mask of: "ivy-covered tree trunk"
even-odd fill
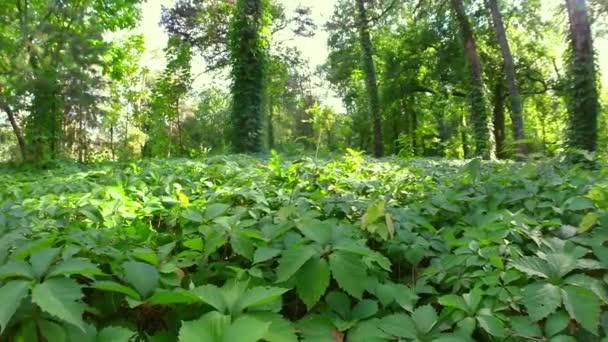
[[[502,17],[497,0],[487,0],[490,9],[497,37],[501,50],[504,63],[504,69],[509,93],[513,136],[516,141],[517,151],[520,156],[524,156],[528,154],[528,147],[525,141],[526,137],[523,116],[523,112],[522,101],[517,84],[514,61],[506,34]]]
[[[506,157],[505,148],[505,138],[506,136],[504,108],[504,84],[502,78],[497,81],[494,89],[493,118],[494,136],[496,144],[496,155],[498,159],[502,159]]]
[[[269,27],[271,19],[269,9],[268,0],[237,0],[234,18],[231,24],[230,40],[232,71],[232,86],[231,91],[233,99],[232,117],[233,131],[233,148],[236,153],[254,153],[262,150],[262,132],[264,115],[265,73],[269,40]]]
[[[567,104],[569,117],[568,130],[568,145],[573,148],[591,151],[595,151],[597,147],[598,113],[599,109],[592,36],[587,7],[585,0],[566,0],[570,26],[571,53],[569,69],[570,82],[567,92]]]
[[[356,0],[357,9],[359,18],[358,19],[359,36],[362,49],[362,67],[365,74],[369,105],[372,118],[373,134],[373,147],[375,156],[380,157],[384,155],[384,148],[379,97],[378,92],[376,72],[373,59],[373,49],[369,29],[367,10],[365,7],[364,0]]]
[[[469,102],[471,107],[470,120],[472,126],[474,139],[474,156],[486,159],[490,159],[494,157],[494,141],[492,131],[492,125],[489,119],[489,113],[486,96],[485,97],[482,75],[482,66],[471,26],[468,20],[462,0],[452,0],[452,5],[463,39],[465,54],[470,74],[469,97]]]
[[[274,149],[275,147],[274,128],[273,124],[274,116],[274,104],[271,98],[269,98],[268,109],[268,119],[267,123],[268,127],[268,137],[267,135],[268,140],[267,144],[269,149]]]

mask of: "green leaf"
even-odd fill
[[[585,274],[575,274],[568,277],[565,281],[566,284],[573,285],[586,288],[594,292],[603,302],[608,304],[608,292],[604,283],[598,279],[593,278]]]
[[[5,264],[0,267],[0,279],[15,278],[22,278],[33,279],[36,277],[33,270],[29,264],[23,261],[19,260],[9,261]]]
[[[350,316],[351,320],[360,321],[371,317],[375,315],[378,311],[378,305],[376,301],[368,299],[365,299],[358,302],[352,310]]]
[[[145,301],[151,305],[158,305],[181,304],[191,304],[196,303],[202,300],[195,294],[190,291],[178,288],[171,290],[157,289],[152,296],[151,296]]]
[[[264,305],[281,298],[281,297],[285,292],[289,291],[289,289],[274,287],[253,287],[255,288],[248,289],[239,299],[236,306],[238,311],[257,306]]]
[[[308,220],[303,220],[297,224],[297,228],[309,239],[322,245],[329,243],[332,237],[332,228],[331,224],[314,219],[310,219]]]
[[[124,275],[126,280],[141,294],[143,298],[147,297],[154,290],[158,283],[160,276],[157,270],[152,265],[145,263],[133,261],[126,261],[122,265],[125,272]]]
[[[540,327],[527,316],[514,316],[510,318],[512,328],[516,334],[522,337],[541,337],[542,333]]]
[[[416,326],[417,330],[424,334],[429,333],[436,323],[438,318],[437,314],[431,305],[427,305],[416,308],[412,314],[411,318],[412,318]]]
[[[446,295],[439,297],[438,302],[442,305],[447,307],[451,307],[459,309],[465,312],[469,312],[468,307],[463,298],[460,296],[452,294],[448,294],[450,295]]]
[[[203,250],[203,241],[201,237],[197,237],[184,241],[183,243],[184,247],[197,251],[202,252]]]
[[[547,283],[542,283],[538,282],[524,287],[522,291],[522,301],[527,310],[529,315],[534,322],[542,319],[554,312],[561,305],[561,295],[560,290],[557,286]]]
[[[297,327],[302,337],[302,342],[337,342],[334,338],[335,335],[341,335],[333,326],[327,318],[327,317],[314,314],[306,316],[297,323]]]
[[[80,285],[73,280],[68,278],[51,278],[39,284],[35,285],[32,291],[32,301],[40,307],[44,311],[60,319],[76,326],[85,332],[85,325],[82,319],[85,306],[80,300],[82,296]]]
[[[337,251],[331,254],[329,258],[330,269],[334,278],[337,282],[339,286],[352,296],[358,299],[362,298],[363,293],[367,288],[370,281],[366,271],[367,267],[363,262],[359,256],[349,253]]]
[[[97,342],[128,342],[135,334],[135,332],[129,329],[122,327],[118,327],[110,326],[105,328],[100,331],[97,337]]]
[[[561,310],[549,316],[545,322],[544,328],[546,336],[551,337],[558,334],[567,328],[569,324],[571,319],[565,311]]]
[[[282,250],[274,248],[265,247],[261,247],[257,249],[256,250],[253,257],[253,264],[257,264],[271,259],[277,256],[281,253]]]
[[[202,301],[210,305],[219,311],[224,312],[227,308],[227,304],[221,289],[214,285],[203,285],[192,290],[192,292],[198,296]]]
[[[348,318],[350,311],[350,305],[351,307],[350,298],[346,294],[342,292],[332,291],[325,297],[325,301],[330,308],[341,316],[341,318],[346,319]]]
[[[300,298],[305,304],[310,311],[325,293],[329,285],[330,279],[330,272],[329,267],[326,261],[318,257],[313,257],[305,263],[303,267],[296,273],[296,287],[297,293]]]
[[[298,342],[295,329],[291,322],[281,317],[281,315],[269,312],[256,312],[254,313],[248,313],[247,316],[252,317],[262,322],[269,322],[270,324],[268,331],[263,337],[263,340],[269,342]]]
[[[112,281],[97,281],[90,286],[90,287],[104,291],[107,291],[124,294],[134,299],[139,300],[141,299],[140,295],[136,291],[131,288]]]
[[[476,318],[482,328],[492,336],[503,337],[507,334],[506,333],[503,323],[497,318],[492,316],[484,315],[478,315]]]
[[[11,281],[0,287],[0,297],[2,300],[2,305],[0,305],[0,333],[4,330],[13,315],[19,307],[23,299],[27,296],[31,282],[19,280]]]
[[[67,335],[65,329],[61,326],[51,321],[47,320],[40,320],[38,324],[40,333],[47,341],[58,342],[68,342]]]
[[[566,309],[572,318],[576,320],[582,326],[587,330],[597,335],[597,329],[599,325],[600,311],[600,300],[591,290],[581,287],[568,285],[563,289],[564,303]]]
[[[520,271],[532,276],[536,276],[544,278],[548,278],[550,276],[546,273],[548,268],[547,262],[537,257],[532,257],[528,256],[526,257],[522,257],[512,262],[511,265]]]
[[[389,334],[396,337],[414,339],[417,337],[417,331],[415,322],[408,316],[404,314],[394,314],[382,318],[380,323],[379,328]]]
[[[218,217],[226,212],[230,207],[230,205],[222,203],[213,203],[207,207],[205,214],[205,219],[210,220],[212,220]]]
[[[279,265],[276,269],[277,277],[277,282],[284,282],[290,278],[313,256],[317,253],[315,249],[308,245],[297,245],[299,246],[292,247],[284,251],[279,261]]]
[[[202,223],[203,221],[203,217],[200,211],[194,208],[188,208],[183,211],[182,210],[181,216],[186,219],[193,222],[198,223]]]
[[[565,205],[566,209],[574,211],[580,211],[588,209],[593,209],[594,207],[594,202],[589,199],[582,197],[572,197],[565,202]]]
[[[230,316],[223,315],[214,311],[203,316],[199,319],[194,321],[183,321],[179,331],[178,342],[216,342],[221,341],[222,337],[230,324]]]
[[[67,276],[76,274],[83,275],[103,275],[104,273],[100,271],[98,267],[87,259],[81,258],[71,258],[56,265],[51,268],[47,276],[49,277],[53,277],[61,275]]]
[[[593,212],[588,212],[582,219],[579,225],[578,230],[579,233],[583,233],[588,231],[589,230],[594,226],[595,226],[599,219],[599,218],[597,214]]]
[[[244,257],[248,259],[248,260],[252,260],[254,253],[254,249],[255,247],[251,239],[240,231],[235,229],[232,233],[230,241],[231,246],[235,253]]]
[[[350,342],[382,342],[391,340],[391,336],[386,333],[379,328],[381,323],[379,319],[373,319],[365,321],[359,323],[353,328],[348,332],[348,336],[347,340]]]
[[[30,259],[31,264],[35,275],[39,278],[43,276],[60,252],[60,248],[45,248],[35,252],[31,254]]]
[[[241,316],[232,323],[228,328],[222,339],[223,342],[232,342],[236,341],[243,342],[256,342],[264,337],[268,333],[271,323],[272,322],[264,322],[249,316]]]

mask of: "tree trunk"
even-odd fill
[[[384,153],[384,148],[379,97],[378,92],[376,72],[373,60],[373,48],[369,31],[367,12],[365,7],[364,0],[356,0],[359,18],[359,29],[360,41],[363,52],[362,57],[363,68],[366,78],[366,85],[373,126],[373,136],[374,156],[381,157]]]
[[[269,98],[269,102],[268,123],[268,146],[269,150],[270,150],[274,149],[274,129],[273,125],[274,113],[273,103],[272,99]]]
[[[495,85],[494,94],[493,122],[494,128],[494,136],[496,144],[496,155],[498,159],[502,159],[506,157],[506,154],[504,149],[505,145],[505,127],[504,104],[504,87],[503,80],[499,79]]]
[[[569,116],[568,145],[573,148],[591,151],[595,151],[597,147],[598,113],[599,109],[598,94],[596,83],[596,74],[594,62],[594,55],[591,29],[585,0],[565,0],[569,17],[571,46],[570,73],[571,80],[567,94],[567,103]]]
[[[452,5],[459,25],[463,40],[465,53],[470,75],[470,81],[469,98],[471,109],[470,119],[472,126],[475,140],[474,144],[475,148],[475,156],[490,159],[494,157],[494,143],[492,133],[492,127],[488,112],[487,101],[484,91],[482,75],[482,67],[476,44],[471,26],[466,15],[464,5],[462,0],[452,0]]]
[[[524,156],[528,154],[528,147],[525,141],[525,129],[523,115],[522,101],[517,84],[514,61],[506,34],[502,17],[497,0],[488,0],[488,4],[492,17],[498,41],[500,46],[504,64],[504,70],[509,92],[513,137],[516,142],[518,156]]]
[[[5,111],[7,115],[12,128],[18,143],[22,159],[25,161],[28,156],[27,153],[27,147],[23,133],[17,121],[14,113],[8,104],[1,102],[1,109]]]

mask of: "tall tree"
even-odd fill
[[[358,19],[357,25],[359,32],[359,37],[362,50],[362,68],[365,74],[366,86],[370,111],[372,119],[374,155],[380,158],[384,153],[384,148],[382,128],[382,119],[378,91],[376,71],[373,59],[373,46],[371,41],[369,25],[369,20],[365,4],[365,0],[356,0]]]
[[[462,0],[452,0],[452,5],[457,21],[459,25],[463,41],[465,54],[469,70],[470,83],[469,88],[469,100],[471,108],[470,121],[473,127],[474,143],[475,148],[474,155],[486,159],[493,158],[495,153],[495,146],[492,130],[492,125],[489,119],[489,114],[482,76],[482,66],[472,28],[467,16],[464,5]]]
[[[528,154],[528,149],[525,140],[526,139],[523,115],[522,101],[517,83],[516,77],[515,66],[510,46],[506,34],[502,16],[498,4],[498,0],[487,0],[487,4],[490,9],[491,14],[498,41],[502,54],[504,65],[504,71],[509,93],[513,136],[516,141],[517,151],[519,155],[523,156]]]
[[[567,91],[567,104],[569,117],[568,128],[568,143],[569,147],[590,151],[595,151],[597,147],[598,116],[599,108],[593,45],[590,21],[585,0],[566,0],[566,5],[570,26],[571,53],[569,67],[570,82]]]
[[[265,77],[268,52],[268,47],[270,40],[269,26],[271,22],[271,17],[268,0],[237,0],[235,12],[230,33],[231,64],[233,107],[232,113],[233,129],[233,149],[238,153],[257,152],[262,151],[262,142],[261,138],[264,119],[263,115],[264,111]]]

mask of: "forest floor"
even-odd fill
[[[42,171],[6,171],[0,179],[0,340],[49,341],[298,341],[483,341],[504,340],[599,341],[608,329],[608,246],[608,169],[587,170],[553,161],[529,163],[431,160],[427,159],[374,161],[352,153],[332,160],[315,161],[311,159],[283,160],[277,155],[265,160],[242,156],[221,156],[198,160],[164,160],[79,166],[71,164]]]

